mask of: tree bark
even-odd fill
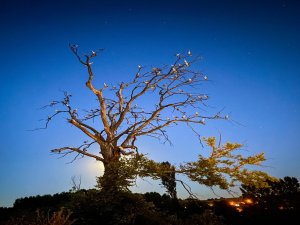
[[[104,163],[104,172],[103,176],[98,178],[98,185],[101,189],[101,190],[106,192],[113,193],[119,190],[120,188],[119,181],[120,183],[119,171],[119,167],[120,153],[116,147],[109,145],[105,145],[107,146],[101,146],[101,153],[103,156],[104,160],[103,165]]]

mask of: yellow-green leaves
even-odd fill
[[[262,153],[251,155],[243,155],[241,150],[242,144],[227,142],[225,144],[217,143],[215,136],[202,139],[210,150],[210,153],[207,157],[203,155],[199,154],[197,160],[184,163],[177,167],[173,165],[169,164],[168,165],[154,161],[141,154],[137,154],[130,156],[121,158],[117,166],[112,173],[113,175],[118,173],[118,185],[125,189],[134,184],[137,177],[150,177],[157,180],[164,178],[174,172],[172,180],[176,180],[176,174],[182,174],[187,176],[190,180],[206,186],[213,187],[215,186],[227,190],[239,184],[251,185],[257,187],[263,187],[267,186],[266,180],[276,180],[265,172],[258,170],[252,170],[253,166],[260,166],[265,160],[264,152]]]
[[[265,161],[264,153],[248,156],[243,156],[239,151],[242,145],[238,143],[227,142],[223,145],[220,144],[216,145],[216,137],[210,137],[202,139],[211,150],[210,156],[206,157],[199,154],[198,161],[188,162],[180,166],[180,171],[188,176],[191,180],[207,186],[217,186],[222,189],[227,189],[239,183],[249,184],[257,186],[265,186],[265,179],[274,179],[264,172],[257,170],[251,170],[249,166],[256,166],[261,165],[261,163]]]

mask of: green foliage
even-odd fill
[[[135,185],[136,178],[139,176],[142,177],[151,177],[154,179],[159,179],[163,175],[164,171],[161,170],[161,164],[149,159],[143,154],[136,154],[132,156],[121,157],[119,161],[115,161],[111,162],[105,166],[105,172],[103,176],[98,178],[96,187],[101,190],[105,190],[112,193],[122,191],[129,191],[129,187]]]
[[[203,138],[203,140],[211,149],[211,153],[207,158],[200,154],[197,161],[188,162],[180,166],[181,172],[187,175],[191,180],[210,187],[217,186],[222,189],[228,189],[234,186],[239,182],[245,184],[251,184],[260,187],[266,185],[265,179],[274,179],[264,172],[257,170],[250,170],[248,166],[254,165],[256,166],[260,165],[265,160],[264,153],[260,153],[256,155],[245,157],[243,155],[236,153],[242,146],[241,144],[228,142],[223,145],[216,145],[216,137]]]
[[[176,185],[175,171],[175,167],[173,166],[168,162],[162,162],[161,165],[161,170],[163,171],[167,171],[161,177],[162,183],[167,190],[167,192],[170,196],[171,198],[175,199],[177,198]]]
[[[243,184],[241,188],[240,188],[244,197],[249,197],[254,199],[259,203],[261,203],[272,202],[272,203],[274,207],[274,200],[278,201],[277,207],[279,203],[281,206],[284,202],[288,201],[284,200],[289,198],[293,199],[300,196],[300,185],[296,177],[285,177],[282,179],[274,181],[270,180],[265,180],[268,185],[267,187],[259,187],[259,188],[252,185],[247,185]],[[292,202],[289,199],[288,202]]]
[[[242,185],[241,191],[242,191],[244,197],[253,199],[254,204],[248,205],[248,207],[243,211],[243,215],[247,221],[251,224],[299,224],[295,221],[299,221],[300,205],[300,192],[299,183],[297,178],[291,177],[283,177],[285,178],[275,181],[267,180],[268,186],[258,188],[254,186],[248,185]]]
[[[129,191],[129,187],[134,185],[137,177],[150,177],[157,180],[161,179],[171,197],[176,197],[176,173],[186,175],[192,181],[211,187],[216,186],[222,189],[229,189],[241,183],[247,185],[252,185],[256,187],[268,187],[266,180],[277,180],[263,171],[257,170],[251,170],[251,166],[260,166],[263,161],[265,161],[264,153],[248,156],[243,156],[240,152],[241,144],[226,142],[225,144],[216,146],[216,137],[210,137],[203,140],[211,150],[210,155],[206,157],[200,154],[197,161],[187,162],[176,167],[168,162],[161,163],[153,161],[142,154],[138,154],[131,156],[123,157],[118,161],[105,166],[106,171],[103,177],[98,178],[97,188],[106,189],[111,192],[118,191]]]

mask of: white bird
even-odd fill
[[[200,114],[197,112],[194,114],[197,116]]]
[[[186,115],[183,115],[182,118],[185,119],[187,118]]]
[[[179,57],[180,55],[180,53],[178,53],[177,52],[176,57]]]
[[[170,119],[168,116],[167,118],[168,122]]]
[[[225,118],[227,121],[229,119],[229,115],[226,115]]]
[[[145,84],[148,84],[150,82],[148,81],[144,81]]]
[[[104,88],[108,88],[108,86],[105,82],[104,84]]]
[[[92,56],[96,56],[96,52],[92,51]]]
[[[206,95],[204,95],[204,98],[206,99],[210,98]]]
[[[205,119],[203,117],[200,122],[203,124],[205,124]]]
[[[187,80],[190,82],[192,82],[192,79],[190,78]]]
[[[137,72],[136,77],[140,77],[140,74],[138,73]]]
[[[188,52],[189,57],[190,56],[192,56],[192,54],[190,50]]]
[[[187,67],[191,66],[190,65],[184,58],[184,62]]]
[[[174,67],[172,67],[172,72],[177,73],[177,69]]]
[[[140,65],[138,65],[138,68],[141,69],[143,67]]]
[[[208,77],[206,76],[204,76],[204,80],[208,80]]]

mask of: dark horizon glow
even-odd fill
[[[2,140],[0,152],[1,185],[0,206],[11,206],[16,198],[40,194],[50,194],[70,190],[72,176],[82,176],[82,188],[92,188],[95,184],[95,177],[100,175],[100,165],[93,160],[86,158],[67,164],[72,158],[57,159],[56,155],[49,154],[51,149],[67,145],[75,145],[86,138],[62,119],[53,120],[48,129],[32,132],[27,131],[44,125],[39,119],[46,118],[49,111],[38,110],[50,101],[62,98],[62,91],[67,91],[73,94],[73,103],[82,109],[93,104],[93,97],[85,87],[86,71],[67,47],[69,43],[79,44],[81,51],[85,52],[101,48],[106,49],[94,61],[96,80],[100,86],[104,82],[111,84],[124,80],[129,80],[139,64],[150,67],[173,63],[175,53],[191,51],[204,57],[195,67],[208,75],[210,82],[202,88],[212,97],[207,110],[213,112],[223,109],[237,123],[223,121],[209,122],[199,130],[202,136],[219,136],[220,132],[224,141],[240,142],[245,145],[244,153],[249,154],[264,151],[268,160],[262,169],[279,178],[290,176],[300,178],[299,154],[300,96],[299,88],[300,76],[300,4],[296,1],[281,0],[243,1],[202,0],[196,1],[99,1],[94,0],[12,1],[5,0],[0,6],[1,29],[0,44],[0,73],[1,77],[0,102],[1,134]],[[170,136],[175,146],[162,145],[153,139],[144,139],[139,142],[140,149],[149,153],[151,157],[159,161],[168,161],[178,164],[184,161],[193,160],[199,152],[205,152],[191,131],[184,126],[170,128]],[[136,191],[163,191],[154,181],[151,185],[140,182]],[[194,192],[202,198],[216,197],[198,185],[192,184]],[[187,196],[180,189],[180,196]]]

